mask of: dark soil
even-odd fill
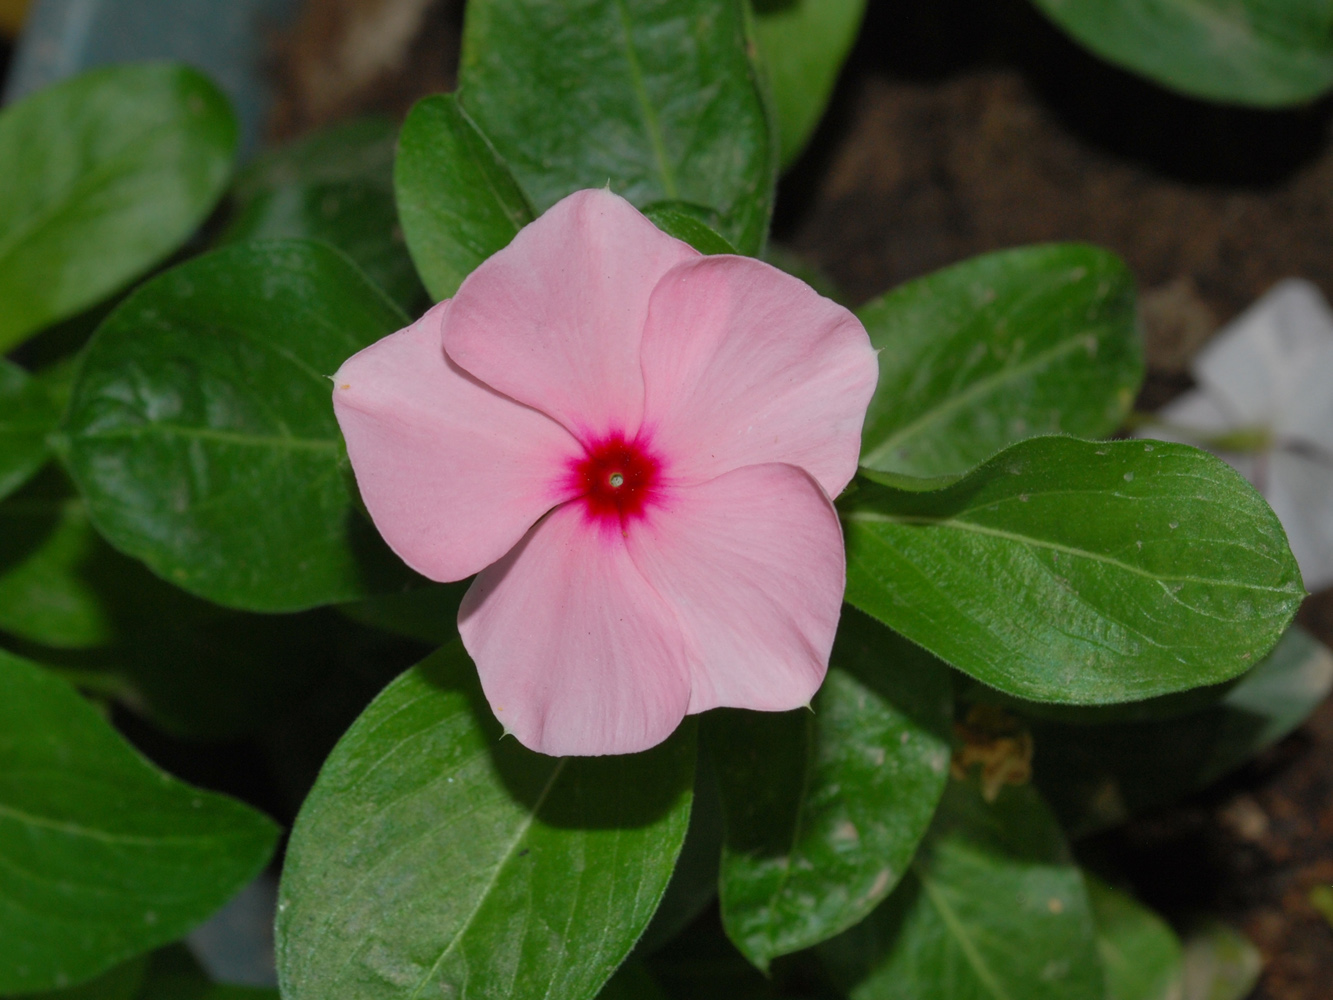
[[[808,152],[782,183],[774,236],[816,263],[857,302],[906,280],[985,251],[1040,241],[1085,239],[1125,257],[1143,287],[1150,374],[1139,405],[1152,409],[1189,385],[1184,363],[1206,337],[1282,277],[1303,275],[1333,297],[1333,151],[1330,101],[1283,113],[1237,110],[1181,98],[1108,66],[1074,46],[1020,0],[871,0],[869,18],[828,117]],[[1267,967],[1255,997],[1265,1000],[1318,1000],[1333,981],[1333,930],[1307,902],[1311,887],[1333,883],[1333,705],[1330,701],[1303,728],[1218,788],[1116,833],[1109,844],[1145,898],[1173,914],[1204,908],[1236,923],[1262,950]],[[398,0],[419,18],[414,35],[355,86],[327,84],[346,35],[364,12],[394,5],[384,0],[310,0],[309,10],[285,48],[280,74],[287,92],[274,133],[287,135],[343,115],[371,109],[403,114],[416,96],[451,86],[457,55],[459,4],[454,0]],[[1333,592],[1308,601],[1300,620],[1333,646]]]

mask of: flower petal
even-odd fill
[[[654,444],[673,460],[671,475],[692,480],[708,479],[740,466],[772,462],[795,464],[811,473],[831,497],[841,492],[856,471],[864,415],[878,378],[878,365],[867,334],[854,315],[793,277],[754,259],[719,255],[681,265],[663,278],[651,301],[643,345],[645,392],[644,426],[651,431]]]
[[[643,391],[639,351],[650,295],[663,274],[679,263],[700,256],[691,247],[662,233],[624,199],[601,189],[571,194],[519,232],[509,246],[480,265],[461,285],[444,327],[445,352],[461,367],[499,391],[547,413],[584,439],[616,431],[633,438],[641,416]]]
[[[496,715],[525,747],[551,755],[596,755],[636,752],[656,745],[670,735],[684,717],[690,699],[685,643],[673,613],[633,565],[619,531],[605,532],[589,522],[579,504],[571,502],[555,510],[501,561],[480,573],[460,608],[459,627],[463,642],[476,663],[483,689]]]
[[[1333,503],[1333,469],[1320,461],[1276,450],[1267,455],[1267,489],[1262,491],[1285,529],[1291,549],[1298,562],[1306,589],[1313,594],[1333,584]]]
[[[692,651],[690,714],[721,706],[781,711],[807,704],[823,680],[839,618],[845,583],[845,557],[841,529],[835,509],[812,476],[790,465],[768,464],[740,468],[708,482],[678,488],[652,515],[635,524],[626,536],[630,553],[650,584],[676,611]]]
[[[415,324],[375,343],[347,360],[334,377],[333,403],[364,502],[384,540],[411,568],[436,581],[460,580],[479,571],[507,552],[548,509],[566,498],[559,489],[569,462],[582,448],[557,422],[488,388],[453,365],[444,355],[438,330],[450,304],[438,304]]]

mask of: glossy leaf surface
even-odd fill
[[[1275,645],[1304,595],[1298,571],[1277,518],[1251,486],[1220,460],[1187,446],[1137,441],[1095,443],[1049,436],[1017,444],[945,489],[924,493],[865,482],[841,503],[848,547],[848,600],[978,680],[1009,693],[1036,701],[1093,704],[1133,701],[1226,680],[1245,671]]]
[[[407,574],[355,507],[343,471],[344,449],[330,401],[330,376],[348,356],[407,323],[401,312],[342,255],[321,244],[298,240],[234,245],[190,261],[146,284],[108,317],[87,349],[63,428],[67,463],[99,531],[118,549],[147,563],[157,574],[191,592],[224,605],[250,610],[285,611],[360,598]]]
[[[0,358],[0,500],[21,486],[46,462],[49,455],[45,436],[53,429],[60,415],[57,402],[44,380],[32,377],[20,367]]]
[[[116,66],[96,69],[32,95],[0,112],[0,299],[0,351],[5,351],[48,325],[89,307],[158,263],[189,237],[215,204],[229,176],[237,138],[237,124],[224,96],[201,74],[184,66],[163,63]]]
[[[416,312],[424,305],[425,295],[400,230],[394,199],[393,173],[397,126],[387,118],[360,118],[316,132],[289,145],[263,153],[245,168],[232,189],[237,211],[224,236],[227,241],[280,238],[308,238],[327,242],[346,254],[405,311]]]
[[[1333,653],[1298,626],[1292,626],[1274,651],[1211,708],[1162,722],[1128,722],[1099,725],[1071,725],[1042,721],[1032,723],[1036,743],[1035,776],[1073,837],[1085,835],[1126,820],[1139,811],[1164,804],[1211,784],[1296,728],[1333,690]]]
[[[279,970],[287,1000],[390,998],[397,1000],[430,995],[463,998],[592,998],[622,962],[647,924],[667,884],[688,825],[694,766],[694,726],[687,725],[665,744],[643,754],[595,758],[552,758],[534,753],[502,735],[460,644],[451,644],[393,683],[366,711],[333,752],[305,805],[291,840],[279,903]]]
[[[910,1000],[939,996],[971,1000],[1104,1000],[1103,972],[1096,950],[1094,923],[1081,873],[1071,861],[1057,822],[1031,786],[1006,787],[993,805],[985,803],[975,782],[951,782],[932,830],[901,886],[866,921],[820,948],[829,969],[854,1000]]]
[[[753,0],[756,38],[772,100],[780,143],[780,162],[784,168],[792,164],[805,147],[824,113],[840,70],[856,38],[867,0]]]
[[[1106,974],[1106,1000],[1179,1000],[1183,986],[1183,954],[1181,944],[1175,933],[1163,919],[1129,895],[1108,885],[1100,879],[1085,872],[1085,881],[1097,929],[1097,946]]]
[[[962,474],[1016,441],[1037,435],[1062,433],[1091,438],[1103,437],[1118,429],[1144,375],[1133,279],[1121,259],[1103,250],[1080,244],[1050,244],[983,255],[907,284],[857,310],[879,353],[880,380],[866,417],[861,462],[869,468],[920,477]]]
[[[724,925],[737,947],[762,970],[776,957],[810,947],[837,934],[866,916],[897,885],[928,826],[947,779],[951,736],[952,705],[948,672],[936,659],[852,609],[844,610],[829,674],[809,709],[785,713],[731,712],[711,720],[707,729],[723,796],[726,830],[719,885]]]
[[[1296,104],[1311,100],[1333,86],[1333,10],[1325,3],[1293,0],[1034,0],[1036,6],[1078,41],[1104,59],[1145,76],[1166,87],[1208,100],[1266,107]]]
[[[490,255],[507,246],[517,231],[533,219],[532,209],[505,164],[452,94],[430,96],[416,102],[403,127],[394,174],[397,202],[406,241],[419,274],[434,300],[451,298],[465,277]]]
[[[660,200],[684,200],[717,209],[721,234],[743,253],[757,253],[766,235],[774,187],[776,155],[755,70],[747,54],[746,19],[741,0],[589,0],[536,4],[523,0],[474,0],[467,8],[460,76],[462,103],[494,145],[539,213],[575,190],[607,186],[641,207]]]
[[[49,989],[90,979],[121,961],[183,935],[225,903],[263,867],[274,848],[278,831],[268,819],[233,800],[186,786],[148,764],[67,684],[28,662],[0,652],[0,916],[0,993]]]

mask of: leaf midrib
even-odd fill
[[[998,1000],[1012,1000],[988,965],[962,922],[932,880],[921,869],[919,865],[914,864],[913,869],[931,904],[957,943],[965,958],[980,982]]]
[[[630,71],[630,78],[642,117],[645,131],[656,159],[665,195],[670,199],[677,199],[679,195],[675,177],[668,159],[660,125],[646,89],[633,40],[631,19],[624,0],[614,0],[624,34],[625,55]]]
[[[219,835],[146,835],[116,834],[98,830],[75,823],[40,816],[0,803],[0,818],[10,819],[21,824],[109,844],[151,847],[173,843],[188,843],[197,844],[203,841],[213,841],[219,839]]]
[[[875,468],[875,463],[881,461],[905,440],[920,432],[922,428],[945,417],[1009,381],[1016,381],[1039,369],[1055,362],[1075,348],[1086,348],[1087,337],[1097,335],[1088,329],[1044,351],[1036,353],[1018,365],[1002,369],[975,381],[961,391],[948,397],[941,403],[927,410],[894,432],[860,460],[860,464]]]
[[[529,831],[546,800],[566,766],[570,758],[564,757],[559,760],[528,814],[520,825],[495,866],[492,876],[479,894],[471,911],[451,940],[427,973],[409,996],[407,1000],[419,1000],[423,991],[433,980],[447,959],[462,940],[498,882],[507,864]]]
[[[1232,580],[1200,577],[1189,575],[1174,575],[1153,573],[1103,554],[985,526],[957,518],[945,518],[909,515],[894,515],[865,511],[853,511],[842,515],[845,521],[925,526],[969,532],[998,538],[1028,547],[1038,548],[1106,564],[1124,572],[1158,583],[1194,583],[1207,586],[1225,585],[1252,591],[1285,594],[1293,593],[1291,586],[1277,587]]]

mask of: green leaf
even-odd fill
[[[1179,1000],[1183,986],[1183,950],[1176,934],[1163,919],[1130,896],[1112,887],[1086,871],[1084,877],[1097,929],[1097,946],[1106,975],[1106,1000]]]
[[[1036,6],[1080,43],[1107,60],[1188,95],[1209,100],[1275,108],[1310,101],[1333,86],[1333,9],[1324,2],[1300,0],[1034,0]]]
[[[391,684],[353,726],[330,757],[301,812],[288,849],[278,908],[278,965],[286,1000],[475,996],[591,998],[611,976],[650,920],[668,880],[687,829],[695,764],[692,724],[664,744],[643,754],[594,758],[550,758],[504,739],[461,646],[455,642]]]
[[[141,956],[116,966],[109,971],[85,983],[64,989],[25,994],[25,1000],[138,1000],[148,964],[147,956]]]
[[[880,379],[865,420],[861,463],[872,469],[921,477],[962,474],[1009,445],[1035,435],[1063,433],[1095,439],[1113,433],[1128,412],[1144,372],[1132,277],[1120,258],[1104,250],[1080,244],[1054,244],[1019,248],[981,256],[909,283],[857,310],[879,353]]]
[[[46,438],[59,419],[60,409],[46,380],[31,377],[23,368],[0,358],[0,498],[7,496],[20,487],[44,465],[49,456]]]
[[[1305,593],[1280,524],[1259,494],[1224,462],[1188,446],[1141,441],[1089,442],[1050,436],[1016,444],[946,489],[920,493],[866,482],[842,503],[848,550],[848,600],[977,680],[1030,700],[1083,704],[1133,701],[1226,680],[1241,673],[1273,648]]]
[[[1104,1000],[1103,972],[1096,951],[1095,928],[1081,873],[1071,861],[1057,822],[1031,786],[1006,786],[994,804],[986,805],[975,782],[951,782],[929,837],[900,887],[863,923],[819,949],[832,975],[855,1000],[910,1000],[940,996],[994,1000]]]
[[[0,630],[25,640],[58,649],[85,649],[107,646],[117,638],[116,622],[93,581],[84,572],[105,546],[90,524],[83,503],[71,494],[61,477],[51,472],[0,503]]]
[[[776,154],[755,69],[747,53],[746,14],[741,0],[575,0],[565,3],[533,3],[528,0],[472,0],[467,9],[460,74],[462,103],[492,142],[539,213],[575,190],[607,186],[641,207],[662,200],[680,200],[708,206],[721,213],[720,234],[743,253],[758,253],[767,231],[774,190]]]
[[[0,651],[0,911],[0,993],[50,989],[88,980],[130,957],[180,937],[210,915],[256,875],[272,854],[278,831],[267,818],[235,801],[179,783],[144,760],[67,684],[30,663]]]
[[[867,0],[752,0],[755,16],[754,30],[773,105],[781,147],[780,166],[789,167],[804,149],[824,113],[843,63],[857,37]]]
[[[665,233],[687,243],[699,252],[707,255],[720,254],[736,254],[735,248],[686,206],[672,202],[660,202],[644,208],[644,215]]]
[[[65,459],[98,530],[119,550],[142,560],[166,580],[219,604],[256,611],[286,611],[362,598],[408,576],[355,507],[342,471],[345,453],[331,404],[330,376],[347,357],[406,323],[406,318],[354,265],[332,248],[304,240],[233,245],[192,260],[147,283],[108,317],[88,346],[63,426]]]
[[[1141,811],[1168,803],[1210,784],[1297,728],[1333,689],[1333,654],[1301,628],[1292,626],[1272,653],[1211,708],[1164,722],[1119,722],[1094,727],[1036,720],[1032,724],[1035,743],[1034,778],[1049,797],[1072,836],[1083,836],[1116,824]]]
[[[45,327],[97,303],[155,265],[187,239],[214,206],[228,180],[237,139],[237,124],[224,96],[201,74],[182,65],[155,63],[96,69],[32,95],[0,112],[0,296],[0,351],[5,351]]]
[[[534,217],[527,200],[493,147],[452,95],[435,95],[416,102],[403,126],[394,174],[397,203],[406,240],[419,275],[436,301],[451,298],[465,277],[489,256],[508,245],[516,233]]]
[[[393,170],[397,127],[390,119],[372,117],[353,120],[313,133],[289,145],[260,154],[239,176],[233,190],[236,213],[223,238],[229,241],[265,238],[311,238],[329,243],[348,255],[405,311],[416,312],[426,298],[399,228],[394,198]]]
[[[1187,932],[1184,939],[1185,985],[1182,1000],[1243,1000],[1251,994],[1261,975],[1263,960],[1257,948],[1240,933],[1219,921],[1205,921]]]
[[[726,835],[719,883],[724,926],[736,946],[765,972],[773,958],[807,948],[836,935],[865,917],[898,883],[928,827],[947,780],[951,743],[952,706],[949,673],[936,659],[850,608],[843,615],[828,676],[809,710],[781,713],[732,712],[712,715],[708,732],[723,795]]]

